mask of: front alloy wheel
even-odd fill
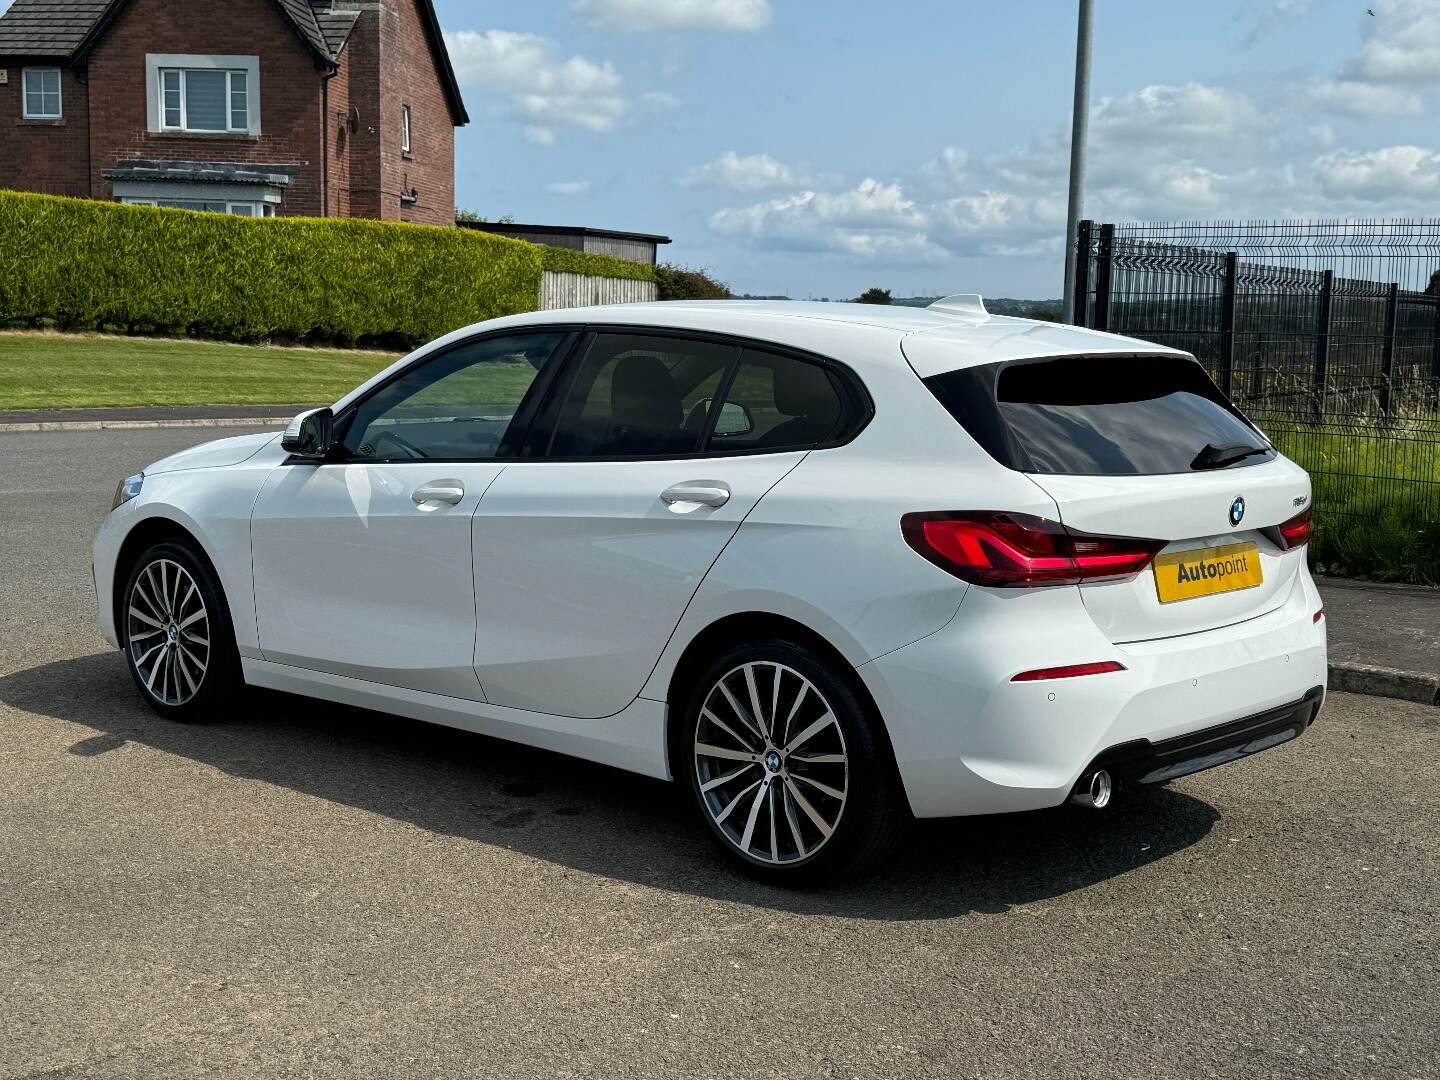
[[[204,681],[211,653],[210,617],[199,587],[186,568],[171,559],[159,558],[147,564],[133,582],[127,613],[127,638],[130,656],[142,689],[162,706],[181,706],[193,698]]]

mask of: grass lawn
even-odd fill
[[[330,402],[394,360],[395,354],[370,351],[239,345],[214,342],[85,334],[17,331],[0,333],[0,410],[122,406],[232,404],[285,404]]]

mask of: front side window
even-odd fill
[[[209,132],[248,131],[250,127],[250,79],[247,71],[206,68],[161,68],[159,72],[159,81],[162,128],[166,130]]]
[[[699,452],[707,428],[711,406],[739,351],[736,346],[657,335],[601,333],[594,336],[584,357],[536,424],[524,454],[555,459],[600,458],[663,458]]]
[[[61,88],[61,74],[59,68],[30,68],[23,71],[22,87],[23,95],[22,114],[24,119],[60,119],[62,115]]]
[[[540,370],[563,352],[562,346],[571,335],[561,330],[480,339],[458,346],[414,368],[365,399],[356,409],[341,441],[347,458],[356,462],[426,460],[467,461],[494,459],[506,446],[512,424]]]

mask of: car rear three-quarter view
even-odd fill
[[[878,864],[914,819],[1089,806],[1253,754],[1301,735],[1322,705],[1327,665],[1320,600],[1307,568],[1310,480],[1227,401],[1195,358],[1159,345],[1053,324],[989,316],[977,297],[954,297],[925,309],[763,302],[643,304],[533,313],[470,326],[415,352],[333,406],[299,416],[286,435],[229,440],[179,454],[124,482],[94,547],[103,631],[125,651],[142,695],[164,716],[207,719],[240,683],[320,697],[524,742],[683,784],[720,847],[749,873],[787,884],[825,880]]]

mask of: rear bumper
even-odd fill
[[[1178,778],[1241,759],[1299,737],[1317,716],[1324,698],[1325,687],[1315,685],[1298,701],[1218,726],[1156,742],[1142,739],[1105,750],[1081,774],[1104,768],[1121,784],[1143,785],[1162,784]]]
[[[1084,771],[1104,755],[1134,752],[1140,776],[1169,764],[1185,764],[1184,773],[1243,757],[1269,745],[1265,737],[1307,726],[1322,702],[1327,672],[1324,622],[1313,621],[1321,602],[1308,574],[1301,574],[1281,607],[1244,623],[1180,637],[1119,646],[1107,640],[1087,614],[1076,589],[970,590],[955,619],[945,629],[857,668],[884,717],[912,810],[917,817],[940,817],[1040,809],[1063,803]],[[1016,683],[1012,677],[1020,671],[1107,660],[1117,661],[1125,670],[1083,677]],[[1221,738],[1210,750],[1225,755],[1203,765],[1206,740]],[[1144,769],[1146,754],[1163,756],[1151,769]]]

